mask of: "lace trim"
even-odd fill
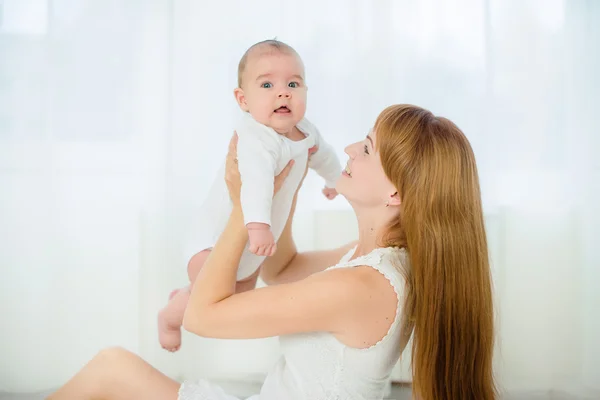
[[[355,251],[357,247],[358,246],[354,246],[340,259],[336,265],[340,265],[347,262],[351,258]]]
[[[405,250],[401,248],[397,247],[377,248],[367,254],[348,261],[356,249],[355,246],[341,259],[339,263],[331,268],[353,267],[366,265],[371,267],[383,275],[387,280],[396,294],[397,300],[397,305],[394,319],[390,325],[386,334],[374,344],[365,348],[357,348],[346,346],[356,351],[366,351],[371,350],[387,340],[387,339],[397,327],[401,319],[401,315],[403,299],[392,276],[387,268],[382,270],[381,265],[384,255],[389,256],[392,268],[397,263],[397,267],[407,268]]]
[[[239,398],[227,394],[221,387],[206,380],[201,379],[193,382],[184,382],[180,387],[178,391],[178,400],[240,400]]]

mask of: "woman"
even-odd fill
[[[367,138],[346,148],[349,160],[336,188],[350,202],[358,219],[359,239],[356,245],[323,252],[297,253],[291,235],[291,220],[279,242],[277,254],[264,264],[262,274],[270,286],[235,294],[236,267],[247,239],[239,202],[240,180],[233,160],[235,149],[230,150],[227,180],[234,208],[227,226],[209,256],[194,285],[184,319],[184,328],[201,336],[221,338],[255,338],[281,335],[282,358],[269,374],[257,399],[382,399],[385,382],[412,332],[414,336],[412,359],[414,395],[421,400],[485,400],[497,398],[492,377],[493,319],[490,273],[477,172],[473,152],[464,134],[451,122],[411,105],[394,105],[382,111]],[[103,350],[51,399],[231,399],[224,392],[205,381],[180,384],[159,373],[137,356],[122,349]]]

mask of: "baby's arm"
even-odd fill
[[[316,128],[314,128],[315,144],[317,147],[317,151],[310,157],[309,166],[312,169],[325,180],[325,188],[323,192],[327,198],[332,199],[337,195],[337,191],[335,189],[335,185],[342,172],[342,167],[338,157],[330,144],[325,141]]]
[[[237,156],[239,169],[242,182],[241,193],[241,201],[245,224],[248,229],[250,245],[249,249],[253,254],[271,256],[275,251],[275,243],[273,235],[270,229],[271,223],[271,210],[274,187],[274,181],[279,155],[279,145],[276,139],[266,132],[262,132],[246,127],[237,128],[238,137]]]

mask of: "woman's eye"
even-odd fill
[[[264,88],[271,88],[272,86],[273,85],[269,82],[266,82],[262,84],[261,87]]]
[[[365,143],[364,148],[364,152],[367,154],[369,154],[368,147]]]

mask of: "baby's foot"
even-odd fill
[[[181,328],[179,327],[176,328],[169,325],[167,321],[167,317],[164,310],[159,313],[158,318],[158,329],[159,341],[162,347],[166,350],[171,352],[175,352],[179,350],[181,343]]]
[[[180,289],[175,289],[170,293],[169,297],[169,301],[170,300],[178,293]]]

